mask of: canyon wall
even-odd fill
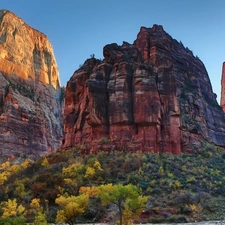
[[[65,136],[62,147],[67,148],[78,145],[82,146],[85,151],[98,151],[102,149],[132,151],[137,151],[159,153],[171,153],[178,154],[182,152],[198,152],[205,143],[209,143],[225,147],[225,124],[224,113],[216,100],[216,96],[213,92],[207,72],[203,64],[199,58],[194,56],[192,52],[174,39],[164,31],[162,26],[155,25],[151,28],[141,27],[136,39],[133,44],[125,42],[120,46],[116,44],[106,45],[103,49],[104,60],[100,60],[93,58],[88,59],[73,75],[67,84],[65,100],[64,119]]]
[[[225,61],[222,66],[222,71],[221,86],[221,95],[220,104],[224,112],[225,112]]]
[[[21,19],[11,12],[6,10],[0,10],[0,144],[0,154],[3,156],[8,155],[35,156],[39,156],[54,150],[60,146],[63,133],[62,119],[62,115],[61,111],[62,107],[63,94],[60,87],[59,74],[52,47],[47,37],[42,33],[30,27]]]

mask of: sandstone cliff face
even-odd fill
[[[75,72],[67,84],[65,101],[64,118],[65,138],[62,144],[65,148],[79,144],[89,145],[88,149],[95,151],[108,147],[104,144],[110,142],[110,149],[122,149],[131,151],[166,152],[177,154],[182,152],[199,151],[204,141],[213,143],[219,146],[225,146],[225,121],[223,111],[216,101],[216,97],[213,92],[207,72],[202,62],[180,43],[173,39],[163,30],[162,26],[155,25],[151,28],[142,27],[133,44],[124,43],[120,46],[113,44],[105,46],[103,50],[104,60],[100,61],[94,58],[87,60],[80,69]]]
[[[225,111],[225,63],[224,61],[222,68],[222,72],[221,87],[221,95],[220,104],[223,109],[224,113]]]
[[[17,153],[21,155],[40,155],[53,150],[60,146],[60,138],[62,137],[61,100],[62,92],[60,86],[58,71],[52,47],[46,36],[40,32],[30,27],[21,19],[12,13],[6,10],[0,10],[0,144],[1,155],[11,155]]]

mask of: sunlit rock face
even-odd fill
[[[82,149],[86,150],[95,151],[102,149],[111,150],[138,151],[158,153],[169,153],[178,154],[182,152],[198,152],[206,141],[219,146],[225,146],[225,123],[223,111],[216,101],[216,96],[213,92],[207,72],[202,62],[187,48],[175,40],[164,31],[162,26],[155,25],[151,28],[141,27],[136,39],[133,44],[125,42],[120,46],[116,44],[106,45],[103,49],[104,60],[100,61],[94,58],[88,59],[73,75],[67,84],[65,101],[64,116],[65,139],[63,141],[63,147],[68,148],[82,143]]]
[[[11,155],[18,154],[23,155],[38,156],[54,150],[60,146],[60,141],[62,137],[62,116],[61,112],[62,94],[60,86],[59,75],[52,47],[46,36],[42,33],[30,27],[21,19],[14,14],[6,10],[0,10],[0,144],[1,155]]]

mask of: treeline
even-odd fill
[[[78,222],[95,222],[103,221],[108,222],[117,221],[121,224],[129,224],[135,220],[145,222],[179,222],[223,219],[224,212],[225,174],[224,154],[222,150],[206,143],[200,153],[175,155],[169,154],[133,153],[115,152],[100,152],[96,155],[82,155],[78,147],[64,151],[60,151],[44,156],[34,163],[27,159],[19,163],[19,158],[1,163],[0,172],[0,214],[3,219],[19,219],[36,224],[46,224],[52,222],[74,224]]]

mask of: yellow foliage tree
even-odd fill
[[[79,193],[88,195],[89,197],[93,197],[97,195],[97,187],[93,186],[94,187],[81,187]]]
[[[9,170],[10,166],[10,162],[9,161],[5,161],[7,162],[1,164],[0,169],[2,171],[4,171]]]
[[[35,212],[39,211],[43,209],[41,205],[40,204],[40,199],[36,198],[32,199],[32,200],[30,204],[30,207],[32,211],[32,212],[37,213]]]
[[[8,176],[8,172],[4,172],[6,171],[0,173],[0,185],[3,185],[6,180],[7,182]]]
[[[36,198],[32,199],[32,200],[30,204],[30,209],[29,213],[31,213],[35,215],[35,217],[34,224],[37,225],[46,225],[48,224],[46,218],[46,213],[45,213],[43,208],[40,203],[40,199]]]
[[[46,157],[43,157],[43,159],[41,163],[41,166],[44,167],[50,167],[50,165]]]
[[[29,167],[31,163],[29,159],[26,159],[23,163],[22,162],[20,166],[24,169],[28,168]]]
[[[93,167],[89,167],[89,165],[86,170],[85,177],[86,178],[92,178],[95,174],[95,169]]]
[[[78,196],[72,196],[62,195],[55,199],[56,204],[60,205],[60,209],[61,208],[57,213],[56,220],[57,223],[67,223],[70,225],[74,225],[76,221],[77,218],[84,213],[88,205],[88,201],[89,199],[88,195],[84,194],[82,194]]]
[[[182,184],[181,185],[180,181],[176,180],[177,181],[170,182],[169,185],[173,190],[179,190],[181,188]]]
[[[8,180],[8,177],[12,174],[18,173],[21,169],[21,166],[16,164],[11,165],[9,161],[5,161],[7,162],[2,163],[0,167],[0,185],[4,184],[4,182]]]
[[[19,216],[23,216],[25,209],[22,204],[18,205],[16,199],[10,200],[12,199],[8,199],[8,201],[6,202],[1,203],[1,208],[3,211],[2,219],[3,218],[14,217]]]
[[[79,194],[79,190],[81,186],[89,185],[92,186],[94,181],[95,181],[100,177],[103,170],[101,167],[101,165],[97,159],[93,158],[92,158],[88,161],[87,166],[83,165],[80,163],[75,163],[71,165],[66,168],[63,168],[62,173],[64,177],[65,184],[67,185],[65,188],[66,191],[73,195],[77,195]]]
[[[10,168],[10,172],[14,174],[20,171],[21,168],[22,167],[16,164],[12,165]]]
[[[63,174],[65,183],[69,186],[68,187],[73,194],[77,195],[79,192],[80,187],[83,186],[84,182],[85,166],[80,163],[75,163],[66,168],[63,168],[62,173]]]
[[[0,167],[0,185],[4,184],[5,181],[7,181],[9,176],[10,176],[11,172],[10,171],[10,163],[11,162],[7,161],[6,162],[1,164]]]
[[[86,167],[86,171],[84,177],[88,180],[89,184],[89,185],[93,185],[93,182],[97,181],[100,176],[101,178],[101,175],[103,170],[99,161],[95,158],[91,158],[91,160],[90,158]]]

